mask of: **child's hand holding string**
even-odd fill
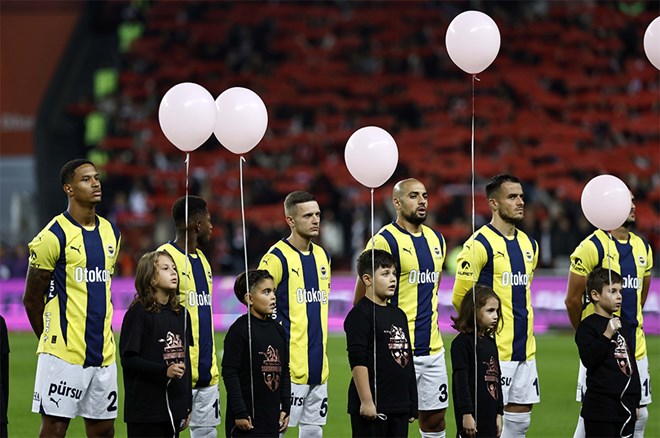
[[[280,413],[279,423],[280,429],[279,427],[279,432],[283,432],[287,429],[289,421],[289,416],[286,412],[282,411]]]
[[[618,317],[614,317],[609,320],[606,330],[603,334],[603,335],[609,339],[611,339],[614,335],[616,333],[621,329],[621,322],[619,318]]]
[[[369,402],[361,403],[360,408],[360,415],[365,418],[369,420],[375,420],[378,414],[377,413],[376,407],[372,400]]]
[[[462,423],[463,429],[463,433],[460,435],[468,438],[472,438],[476,437],[477,430],[476,423],[472,414],[464,414]]]
[[[178,379],[182,378],[185,372],[185,364],[181,363],[174,363],[170,365],[169,366],[167,370],[167,377],[171,379],[172,378],[178,378]]]
[[[251,417],[246,418],[248,419],[235,419],[235,424],[237,428],[243,431],[248,431],[253,429],[254,428],[252,424]]]

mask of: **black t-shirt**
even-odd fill
[[[192,393],[190,365],[188,347],[193,342],[189,314],[181,307],[178,313],[165,306],[159,306],[159,312],[148,312],[142,304],[135,302],[126,312],[122,324],[119,345],[124,379],[125,395],[124,421],[128,423],[170,422],[166,397],[166,387],[172,417],[176,420],[185,419],[192,408]],[[167,367],[173,363],[183,363],[185,361],[186,371],[181,379],[175,378],[167,379]],[[187,319],[186,331],[188,336],[184,336],[184,318]]]
[[[477,339],[477,419],[477,436],[486,437],[492,437],[497,436],[496,416],[503,413],[503,402],[501,382],[501,375],[497,348],[495,340],[490,337],[486,336]],[[475,369],[474,334],[459,333],[452,342],[451,346],[452,372],[452,391],[457,429],[457,438],[462,430],[463,414],[475,414],[474,402],[475,386]]]
[[[627,420],[630,414],[621,406],[621,399],[629,410],[634,413],[639,403],[641,395],[641,390],[637,366],[634,353],[631,349],[634,330],[622,319],[622,328],[610,340],[603,335],[611,318],[596,314],[592,314],[583,320],[578,327],[575,338],[581,360],[587,371],[586,383],[587,389],[582,401],[581,417],[594,421],[619,422]]]
[[[377,305],[364,296],[348,314],[344,322],[349,362],[351,369],[357,366],[366,366],[369,372],[370,389],[374,395],[374,311],[375,307],[377,383],[377,400],[375,400],[378,412],[388,414],[406,414],[417,418],[417,394],[416,379],[406,314],[397,307],[391,304],[384,306]],[[348,414],[359,414],[360,401],[355,382],[351,379],[348,395]]]
[[[289,369],[289,351],[284,328],[272,319],[262,320],[250,315],[252,351],[252,366],[250,366],[248,343],[247,313],[238,318],[230,327],[224,340],[224,352],[222,360],[222,376],[227,392],[227,411],[225,423],[227,436],[236,436],[245,434],[251,436],[270,436],[277,437],[279,433],[279,419],[281,410],[289,414],[291,399],[291,387]],[[236,419],[245,419],[252,416],[253,431],[246,433],[234,428]],[[250,370],[252,370],[252,379],[254,386],[254,402],[255,416],[252,413]]]

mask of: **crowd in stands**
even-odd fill
[[[658,15],[654,3],[629,0],[564,2],[538,1],[392,2],[388,1],[260,2],[136,1],[108,2],[103,13],[119,16],[118,64],[99,76],[87,110],[89,155],[105,172],[103,212],[123,230],[121,275],[132,275],[137,258],[173,236],[169,210],[174,200],[185,193],[185,155],[168,142],[158,126],[158,104],[167,90],[179,82],[197,82],[216,96],[234,85],[250,88],[263,98],[269,113],[269,128],[261,143],[244,157],[244,188],[249,264],[252,268],[272,243],[289,233],[283,218],[282,200],[289,191],[300,189],[316,194],[323,211],[321,244],[331,252],[335,270],[349,270],[371,232],[370,193],[349,175],[342,158],[346,141],[355,130],[370,124],[391,132],[399,147],[399,165],[389,184],[375,190],[376,229],[392,218],[389,199],[393,182],[410,175],[422,180],[429,191],[431,221],[445,236],[451,249],[471,234],[471,144],[474,137],[477,228],[489,217],[482,183],[495,173],[511,173],[523,180],[527,202],[524,229],[541,243],[540,266],[565,271],[571,251],[592,229],[580,209],[580,193],[587,181],[598,174],[611,173],[624,180],[636,196],[637,229],[660,254],[660,122],[660,75],[645,57],[642,45],[644,29]],[[190,192],[207,198],[214,220],[213,248],[208,253],[217,273],[234,273],[243,270],[243,244],[240,202],[239,157],[225,150],[213,136],[190,156]],[[494,63],[475,80],[452,64],[443,43],[450,20],[466,9],[479,9],[494,18],[501,34],[501,49]]]

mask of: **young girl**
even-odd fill
[[[502,427],[503,403],[498,352],[494,336],[501,329],[502,321],[500,299],[491,288],[481,285],[475,285],[474,303],[472,289],[467,293],[461,303],[457,317],[452,317],[454,328],[460,332],[452,342],[451,349],[453,376],[452,390],[457,428],[457,437],[491,437],[500,436]],[[476,380],[477,390],[475,395],[475,339],[476,341]],[[475,304],[477,329],[475,334]]]
[[[147,437],[178,436],[180,431],[186,428],[190,417],[192,394],[188,349],[192,339],[190,319],[184,308],[179,305],[177,292],[178,276],[173,260],[166,251],[154,251],[144,255],[137,265],[135,283],[137,293],[124,317],[120,337],[120,352],[124,378],[125,396],[124,420],[127,424],[127,436],[132,437]]]
[[[250,302],[250,328],[251,340],[248,336],[248,315],[243,315],[236,320],[229,329],[224,341],[224,354],[222,360],[222,375],[227,393],[226,436],[278,437],[280,433],[285,431],[288,425],[291,401],[291,391],[288,344],[284,328],[270,317],[275,310],[275,289],[272,276],[266,270],[249,270],[248,275],[249,293],[247,293],[245,272],[237,277],[234,287],[235,294],[239,301],[246,305]]]

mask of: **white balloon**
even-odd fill
[[[652,21],[647,28],[645,33],[643,42],[646,55],[650,62],[660,71],[660,16]]]
[[[448,53],[453,62],[461,69],[470,74],[477,74],[486,69],[495,59],[499,51],[501,39],[499,30],[496,24],[488,15],[478,11],[465,11],[454,18],[447,29],[445,42]]]
[[[346,145],[345,152],[345,163],[352,176],[363,185],[370,188],[376,188],[385,183],[393,175],[398,163],[398,149],[394,138],[382,128],[374,126],[367,126],[359,129],[351,135]]]
[[[216,100],[217,118],[214,133],[219,142],[228,150],[236,154],[243,154],[254,148],[261,140],[266,132],[268,121],[268,114],[264,102],[256,93],[249,89],[240,87],[234,87],[224,91]]]
[[[216,120],[216,113],[214,100],[211,94],[203,87],[194,83],[186,82],[175,85],[165,94],[160,103],[158,116],[161,129],[170,142],[174,144],[177,148],[185,152],[193,151],[203,144],[211,136]]]
[[[632,203],[631,195],[629,190],[625,183],[617,177],[610,175],[599,175],[588,182],[584,188],[581,197],[581,206],[584,214],[591,224],[600,229],[607,231],[613,230],[621,226],[626,220],[630,214]]]

